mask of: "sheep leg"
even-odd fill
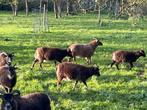
[[[73,60],[76,61],[76,57],[73,57]]]
[[[78,81],[76,81],[74,85],[73,89],[74,91],[76,86],[78,82]]]
[[[82,81],[87,88],[88,88],[86,81]]]
[[[133,66],[134,66],[132,62],[130,62],[130,70],[131,70]]]
[[[32,65],[31,70],[34,68],[36,62],[38,62],[38,59],[35,59]]]
[[[39,63],[40,69],[44,68],[42,66],[43,61],[41,60],[40,59]]]
[[[118,68],[119,63],[116,63],[117,70],[119,70],[119,66]]]
[[[54,61],[55,65],[56,65],[56,63],[58,62]]]
[[[91,64],[91,58],[86,57],[87,63],[88,65]]]
[[[63,78],[58,78],[57,81],[57,86],[58,88],[60,84],[61,86],[61,82]]]
[[[12,88],[4,87],[4,88],[6,92],[6,93],[10,93],[12,90]]]
[[[113,61],[112,60],[111,67],[112,69],[112,66],[117,62]]]

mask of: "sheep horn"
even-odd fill
[[[18,66],[17,68],[15,63],[12,67],[15,69],[19,69]]]
[[[99,40],[97,38],[93,38],[95,40]]]
[[[0,90],[0,98],[2,98],[5,93],[4,91]]]
[[[19,90],[15,90],[11,93],[15,96],[20,96],[20,91]]]

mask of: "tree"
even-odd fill
[[[79,9],[77,9],[78,5],[77,7],[78,1],[76,0],[66,0],[66,13],[67,15],[71,14],[72,15],[76,15],[77,14],[77,10]]]
[[[10,4],[10,5],[12,9],[13,15],[16,16],[18,15],[18,6],[19,0],[0,0],[0,3],[6,4]]]
[[[128,17],[132,17],[137,18],[141,17],[143,15],[143,11],[142,7],[147,1],[145,0],[124,0],[126,1],[122,1],[121,7],[119,13],[117,17],[119,18],[120,17],[124,15],[128,15]]]
[[[12,9],[13,15],[16,16],[18,15],[18,6],[19,0],[9,0],[9,3]]]
[[[28,4],[28,0],[25,0],[25,6],[26,10],[25,8],[26,12],[26,16],[28,16],[29,9]]]
[[[56,18],[61,18],[61,0],[53,0],[54,6],[55,19]]]

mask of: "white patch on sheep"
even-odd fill
[[[6,55],[6,56],[8,55],[4,52],[1,52],[0,55]]]
[[[67,78],[63,78],[63,80],[68,81],[72,80],[67,76],[65,77]],[[64,72],[64,74],[65,74],[65,73]]]
[[[8,101],[5,105],[4,109],[7,110],[11,110],[12,108],[11,104],[9,102]]]
[[[113,61],[114,59],[115,61],[116,57],[113,53],[112,58]]]
[[[6,76],[11,80],[13,77],[9,74]]]

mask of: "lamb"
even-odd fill
[[[94,53],[96,48],[98,47],[96,46],[100,46],[103,45],[101,41],[97,39],[95,39],[90,42],[91,43],[85,44],[74,44],[70,45],[68,49],[72,52],[72,55],[75,61],[76,57],[76,56],[80,56],[81,57],[86,58],[88,64],[92,63],[91,62],[91,57],[92,57]]]
[[[2,99],[1,110],[51,110],[50,101],[49,97],[46,94],[37,92],[36,93],[32,93],[28,95],[22,96],[20,96],[20,92],[19,91],[15,91],[10,93],[5,93],[1,92],[0,98]]]
[[[119,63],[126,62],[128,62],[130,64],[130,68],[131,70],[133,66],[133,62],[136,62],[137,59],[142,56],[145,57],[146,55],[144,51],[145,50],[141,50],[134,52],[127,51],[119,50],[112,53],[112,60],[111,67],[115,64],[118,70],[119,70],[119,66],[118,68]]]
[[[14,66],[1,66],[0,69],[0,85],[4,88],[7,93],[10,93],[15,85],[16,83],[17,78],[16,77],[16,67]]]
[[[14,56],[13,54],[9,54],[4,52],[0,52],[0,66],[9,65],[11,65],[12,60]]]
[[[69,62],[65,62],[58,64],[56,68],[57,84],[58,87],[60,85],[62,80],[65,79],[74,80],[76,81],[74,86],[74,90],[76,86],[79,81],[83,82],[86,87],[87,87],[86,80],[93,75],[101,76],[100,75],[99,68],[97,67],[92,66],[94,67],[87,67],[82,65],[76,64]]]
[[[35,59],[32,65],[31,69],[33,69],[36,62],[39,62],[40,66],[40,68],[42,68],[42,64],[44,60],[54,60],[56,66],[56,61],[61,62],[62,62],[63,58],[67,56],[72,57],[72,55],[70,51],[70,50],[65,49],[53,48],[43,47],[39,47],[41,48],[37,48],[35,54]]]

